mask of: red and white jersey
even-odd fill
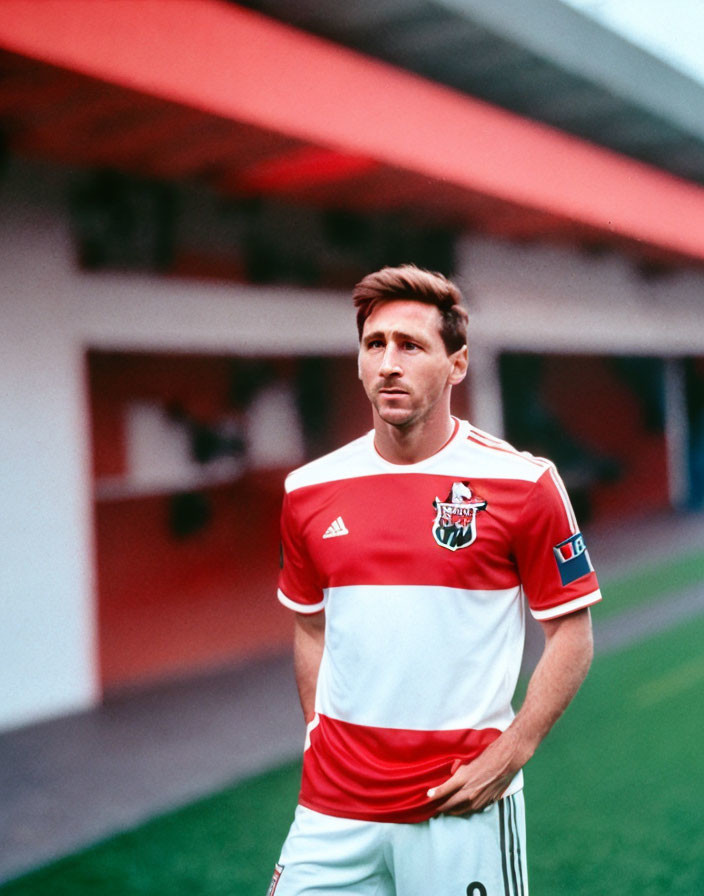
[[[316,691],[316,717],[309,727],[300,800],[308,808],[331,815],[378,821],[413,822],[432,817],[436,808],[426,792],[449,777],[454,762],[473,759],[509,725],[513,717],[511,703],[522,659],[526,601],[535,618],[546,621],[600,601],[597,581],[562,481],[551,462],[518,451],[462,421],[444,449],[415,465],[394,465],[375,451],[372,432],[288,475],[282,515],[283,562],[279,582],[279,600],[300,614],[326,610],[325,646]],[[523,786],[520,772],[507,793]]]

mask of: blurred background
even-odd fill
[[[455,413],[558,464],[582,523],[594,539],[593,560],[620,575],[643,558],[701,549],[704,481],[704,75],[697,68],[704,28],[700,3],[663,4],[545,0],[264,0],[237,4],[221,0],[6,0],[0,7],[0,267],[2,479],[0,614],[0,783],[5,791],[0,876],[8,877],[228,781],[297,755],[300,731],[289,661],[291,618],[275,601],[281,487],[287,470],[368,430],[371,418],[356,379],[356,333],[348,294],[357,279],[385,264],[412,262],[456,278],[470,309],[470,377],[455,397]],[[87,801],[77,828],[64,819],[79,798]],[[124,783],[141,763],[149,785]]]

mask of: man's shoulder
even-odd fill
[[[369,460],[372,456],[371,451],[371,432],[366,434],[290,472],[286,478],[285,487],[287,494],[303,487],[363,475],[369,465]]]
[[[459,449],[472,456],[472,465],[475,469],[479,467],[485,470],[484,475],[488,478],[501,478],[526,480],[535,482],[549,469],[554,469],[553,463],[548,459],[534,455],[527,451],[520,450],[504,439],[490,434],[472,425],[467,425],[463,433],[464,437],[460,442]]]

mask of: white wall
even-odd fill
[[[0,359],[0,393],[2,504],[0,521],[0,726],[12,725],[89,704],[97,696],[94,669],[94,623],[90,553],[90,505],[82,359],[69,309],[56,289],[66,278],[65,235],[60,221],[46,214],[40,192],[52,193],[55,183],[20,178],[10,184],[20,195],[9,195],[9,183],[2,185],[0,224],[0,325],[2,336]]]
[[[471,302],[471,334],[475,344],[505,349],[563,352],[676,355],[701,354],[704,347],[704,273],[693,270],[644,279],[631,261],[615,252],[592,256],[572,249],[531,244],[519,245],[477,238],[464,240],[459,250],[459,277]]]
[[[704,273],[691,269],[645,280],[631,260],[614,252],[593,256],[570,248],[529,244],[518,245],[482,238],[467,238],[460,244],[458,256],[458,280],[470,305],[470,392],[475,424],[500,436],[502,421],[496,367],[497,355],[504,350],[562,353],[655,355],[669,357],[704,354]]]
[[[85,352],[89,347],[255,354],[262,351],[296,354],[319,351],[352,352],[357,348],[352,312],[344,295],[287,292],[280,289],[240,289],[143,277],[82,275],[74,268],[67,210],[65,175],[39,166],[15,164],[0,182],[0,498],[0,729],[91,706],[99,699],[93,559],[92,498]]]

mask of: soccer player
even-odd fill
[[[369,274],[354,289],[360,345],[357,370],[372,409],[373,429],[365,436],[292,472],[287,478],[282,516],[282,563],[278,599],[295,612],[294,671],[307,727],[299,805],[272,880],[268,896],[345,893],[360,896],[521,896],[527,893],[525,829],[521,770],[575,694],[587,672],[593,652],[589,606],[601,599],[596,578],[564,487],[552,463],[525,453],[450,415],[451,389],[463,381],[468,365],[467,317],[458,288],[443,276],[404,265]],[[518,714],[510,708],[522,657],[526,605],[545,630],[545,646]]]

